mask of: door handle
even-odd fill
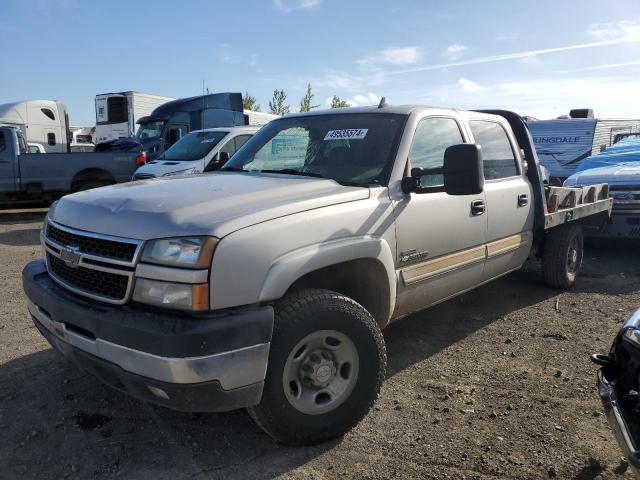
[[[527,205],[528,203],[528,195],[526,194],[522,194],[518,195],[518,207],[522,207]]]
[[[471,202],[471,211],[472,215],[476,216],[481,215],[485,212],[485,204],[483,200],[475,200]]]

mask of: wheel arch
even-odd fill
[[[383,238],[366,237],[357,239],[346,239],[305,247],[281,257],[274,262],[268,272],[260,294],[260,301],[269,301],[281,298],[289,292],[310,288],[320,288],[335,291],[351,298],[365,307],[377,321],[381,328],[388,324],[395,308],[396,284],[394,257],[387,242]]]
[[[99,168],[86,168],[75,173],[71,180],[70,189],[72,190],[79,185],[84,182],[91,181],[98,181],[108,183],[116,183],[116,181],[112,174],[106,170]]]

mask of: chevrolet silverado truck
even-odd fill
[[[356,425],[375,402],[386,371],[386,352],[382,329],[396,320],[519,269],[531,257],[541,258],[544,280],[554,288],[569,288],[575,283],[583,255],[581,225],[606,223],[612,206],[605,185],[573,189],[544,187],[530,134],[520,116],[507,111],[460,111],[413,106],[395,107],[381,106],[289,115],[269,123],[244,144],[221,170],[194,176],[174,176],[100,188],[65,196],[50,208],[41,233],[44,259],[30,262],[22,272],[29,312],[37,328],[57,350],[72,358],[109,385],[138,398],[178,410],[209,412],[246,407],[256,423],[277,441],[290,444],[311,444],[337,437]]]
[[[0,203],[13,203],[23,201],[52,201],[64,194],[117,183],[129,181],[135,170],[146,162],[146,154],[139,152],[107,152],[103,153],[85,152],[63,153],[29,153],[30,149],[21,131],[16,127],[0,125]]]

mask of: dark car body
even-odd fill
[[[640,308],[627,321],[617,335],[610,350],[609,355],[593,355],[591,359],[602,367],[598,373],[598,384],[599,394],[609,423],[623,452],[636,476],[640,479],[640,399],[638,395],[640,371]]]

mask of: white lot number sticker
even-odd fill
[[[369,129],[342,129],[340,130],[334,130],[328,131],[324,139],[325,141],[332,140],[346,139],[347,140],[357,140],[364,139]]]

